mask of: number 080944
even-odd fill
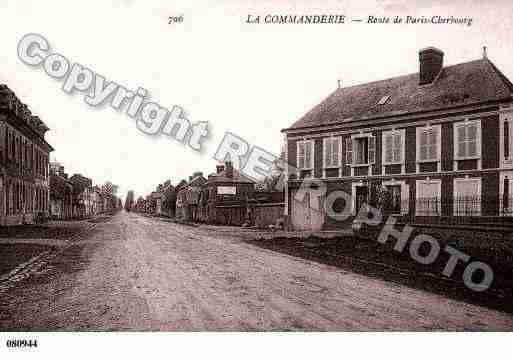
[[[5,345],[9,348],[33,348],[37,347],[37,340],[14,339],[13,339],[11,340],[7,340]]]

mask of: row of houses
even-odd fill
[[[32,114],[27,105],[21,102],[12,90],[2,84],[0,88],[0,225],[8,225],[33,222],[48,215],[49,201],[49,173],[48,169],[49,155],[53,148],[45,139],[45,135],[48,130],[47,126],[39,117]]]
[[[49,127],[27,107],[6,84],[0,84],[0,225],[11,225],[40,222],[52,217],[64,219],[81,217],[93,215],[113,208],[119,204],[119,200],[109,197],[98,197],[90,179],[78,174],[68,178],[60,164],[50,164],[50,153],[55,149],[44,139]]]
[[[283,216],[284,204],[284,191],[277,191],[272,188],[262,188],[254,181],[233,168],[232,161],[216,165],[216,171],[205,177],[202,172],[196,172],[173,187],[170,181],[158,185],[155,191],[145,197],[139,197],[133,206],[133,210],[151,214],[172,217],[180,221],[204,223],[222,225],[253,226],[262,227],[275,226]]]
[[[74,174],[70,178],[64,170],[64,166],[57,162],[52,162],[50,165],[50,215],[52,219],[57,219],[62,220],[88,218],[96,216],[105,213],[111,213],[121,209],[121,200],[115,195],[118,187],[109,182],[102,185],[93,185],[92,180],[80,174]]]

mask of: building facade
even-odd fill
[[[208,180],[203,185],[198,198],[199,207],[196,216],[196,220],[208,223],[228,225],[241,225],[246,222],[251,222],[249,207],[250,201],[255,198],[255,182],[234,169],[231,161],[224,164],[220,164],[216,166],[216,172],[208,176]]]
[[[49,129],[42,120],[31,112],[6,85],[0,85],[0,225],[10,225],[36,222],[50,217],[49,164],[49,155],[53,148],[45,141],[45,134]]]
[[[73,186],[73,218],[84,218],[92,216],[93,198],[93,194],[92,181],[91,179],[80,174],[75,174],[70,177],[70,181]]]
[[[159,210],[156,215],[160,215],[170,217],[175,217],[176,200],[176,196],[175,187],[171,184],[171,180],[166,180],[163,184],[159,185],[158,190],[161,196],[160,199],[160,203],[161,204],[157,203],[157,207]]]
[[[50,212],[52,220],[53,219],[65,220],[73,218],[73,185],[71,181],[69,181],[67,173],[65,173],[63,166],[56,162],[52,162],[50,165]]]
[[[197,221],[199,217],[198,209],[200,205],[200,197],[203,186],[208,181],[204,177],[202,172],[196,172],[191,176],[189,177],[189,181],[184,185],[182,181],[177,187],[176,191],[176,207],[175,216],[178,220],[187,221]]]
[[[92,197],[92,212],[94,216],[101,214],[103,211],[103,205],[102,207],[103,202],[101,193],[101,189],[96,185],[92,187],[91,199]]]
[[[510,183],[513,175],[513,136],[512,129],[513,109],[513,85],[484,54],[482,59],[450,66],[443,66],[443,52],[435,47],[419,50],[419,72],[385,80],[338,89],[289,128],[284,130],[286,141],[286,160],[295,170],[288,172],[286,207],[293,228],[318,230],[345,226],[365,204],[385,209],[388,213],[408,221],[449,223],[456,218],[471,221],[478,218],[482,221],[511,215],[513,187]]]

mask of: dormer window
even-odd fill
[[[384,96],[378,101],[377,105],[382,105],[386,104],[386,102],[390,99],[390,95],[386,95]]]

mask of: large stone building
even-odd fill
[[[31,112],[6,85],[0,85],[0,225],[8,225],[30,223],[49,217],[49,155],[53,148],[45,139],[45,134],[49,129],[42,120]]]
[[[379,205],[380,199],[390,213],[405,220],[426,223],[445,223],[505,220],[512,212],[513,187],[510,182],[513,177],[513,85],[484,54],[482,59],[445,67],[443,52],[435,48],[427,48],[419,51],[419,72],[384,80],[338,89],[285,131],[287,143],[286,161],[297,170],[289,174],[287,204],[287,210],[294,228],[312,230],[344,226],[348,222],[338,219],[352,218],[364,204]],[[318,184],[304,191],[304,183]],[[328,217],[326,197],[333,215]],[[320,191],[320,184],[326,185],[326,191]],[[338,192],[349,195],[336,198]],[[382,192],[388,200],[383,201]]]

